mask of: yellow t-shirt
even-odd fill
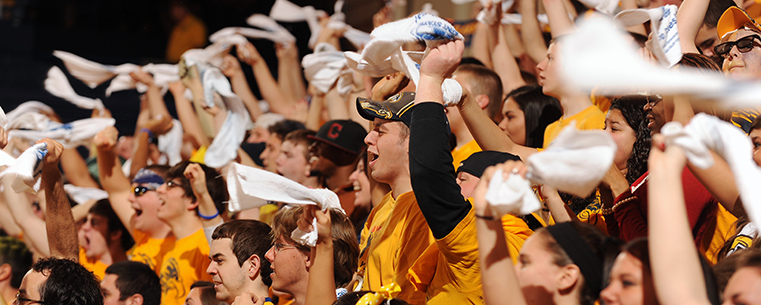
[[[569,125],[573,121],[577,129],[583,130],[604,129],[605,115],[597,106],[592,105],[576,114],[570,117],[566,118],[561,117],[559,120],[554,122],[547,126],[545,130],[543,147],[547,148],[550,143],[555,139],[562,129]]]
[[[723,205],[718,204],[715,221],[711,220],[712,224],[707,229],[702,239],[699,251],[704,254],[707,260],[712,264],[716,264],[719,258],[718,256],[719,252],[724,245],[726,241],[733,237],[736,232],[734,225],[737,220],[738,219],[725,209]]]
[[[133,239],[135,240],[135,244],[128,253],[129,260],[145,263],[158,274],[161,269],[161,263],[165,254],[174,247],[175,237],[171,236],[162,239],[152,238],[141,231],[135,230],[133,234]]]
[[[426,292],[426,304],[483,304],[482,285],[479,266],[479,257],[477,238],[474,209],[471,209],[467,216],[446,236],[429,247],[410,269],[409,279],[417,289]],[[521,247],[525,241],[533,232],[527,226],[524,221],[512,215],[504,215],[502,221],[509,252],[512,259],[516,261]]]
[[[453,163],[455,170],[456,171],[460,165],[460,163],[466,159],[474,153],[482,151],[482,150],[475,140],[471,140],[471,141],[467,143],[461,147],[456,149],[452,151]]]
[[[174,247],[165,254],[162,261],[159,275],[162,288],[162,305],[179,305],[183,304],[192,284],[198,280],[211,281],[211,276],[205,272],[210,262],[209,255],[210,249],[204,233],[204,229],[200,229],[191,235],[175,241]]]
[[[100,280],[102,280],[105,274],[105,270],[108,266],[108,265],[98,260],[90,259],[87,258],[84,248],[80,247],[79,256],[79,263],[94,274]]]
[[[177,63],[185,51],[195,48],[201,48],[205,46],[207,37],[205,26],[201,20],[192,15],[188,15],[182,20],[174,26],[170,34],[166,52],[167,61],[171,63]]]
[[[411,283],[407,279],[407,275],[411,266],[435,240],[419,207],[413,192],[402,193],[395,201],[390,191],[373,210],[369,216],[361,234],[359,271],[363,276],[362,290],[378,291],[382,286],[395,282],[402,290],[396,297],[406,301],[411,304],[425,304],[425,292],[416,291]]]

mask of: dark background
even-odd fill
[[[100,1],[84,0],[0,0],[2,7],[0,14],[0,105],[7,113],[21,103],[32,100],[40,101],[53,107],[65,122],[89,117],[91,111],[77,108],[68,102],[53,96],[44,90],[43,82],[50,67],[56,65],[66,71],[60,60],[51,55],[54,50],[67,51],[96,62],[116,65],[124,63],[146,64],[151,63],[163,63],[168,37],[173,25],[169,15],[169,0]],[[275,0],[242,1],[238,0],[198,1],[183,1],[206,25],[208,35],[227,26],[246,26],[245,19],[254,13],[268,14]],[[132,133],[139,106],[138,94],[135,90],[117,92],[106,98],[105,93],[108,83],[92,89],[69,76],[69,80],[78,95],[101,99],[117,120],[117,127],[121,133]],[[369,32],[372,27],[372,16],[383,4],[383,0],[345,0],[344,10],[348,23],[356,28]],[[280,23],[297,37],[301,56],[311,52],[306,45],[310,33],[306,23]],[[268,63],[273,74],[277,74],[277,63],[272,42],[264,40],[254,40],[254,44]],[[291,0],[299,6],[311,5],[332,14],[334,0]],[[259,96],[249,67],[243,65],[253,90]],[[173,103],[168,93],[167,106],[175,116]]]

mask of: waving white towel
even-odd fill
[[[267,37],[255,37],[249,36],[244,33],[239,33],[242,35],[253,38],[266,38],[279,43],[284,44],[294,42],[296,41],[296,38],[286,29],[279,24],[273,19],[268,16],[260,14],[254,14],[247,19],[247,23],[252,26],[257,27],[263,30],[270,35],[275,37],[271,39]]]
[[[590,8],[594,8],[597,11],[607,15],[611,15],[611,16],[615,13],[618,8],[619,4],[619,0],[579,0],[581,3]]]
[[[419,63],[413,60],[410,53],[402,50],[402,45],[409,42],[425,42],[428,49],[452,40],[460,40],[464,37],[455,30],[453,26],[441,18],[422,13],[414,16],[379,26],[371,33],[372,38],[364,48],[361,55],[353,52],[345,52],[347,63],[352,69],[369,76],[376,77],[381,77],[397,71],[403,71],[416,85],[419,79]],[[444,102],[448,105],[454,105],[461,99],[462,89],[458,83],[451,79],[446,79],[441,87],[444,94]]]
[[[336,194],[328,189],[310,189],[296,182],[281,176],[264,170],[233,163],[227,174],[227,182],[230,199],[228,206],[229,210],[233,212],[260,207],[270,201],[301,205],[316,205],[324,211],[330,208],[339,210],[343,212],[340,203]],[[306,233],[297,228],[292,234],[293,239],[309,246],[315,246],[317,235],[316,229]]]
[[[153,75],[155,85],[160,88],[162,96],[167,92],[169,83],[179,81],[178,66],[170,64],[148,64],[141,67],[136,66],[130,69],[123,69],[111,82],[109,86],[106,90],[106,96],[110,96],[114,92],[125,90],[137,89],[138,92],[142,93],[146,92],[148,87],[144,84],[135,82],[129,74],[138,70],[141,69],[145,72]]]
[[[661,133],[665,138],[666,145],[678,145],[683,151],[690,162],[699,167],[704,169],[713,165],[713,158],[706,144],[702,143],[700,138],[696,135],[694,135],[694,128],[685,128],[678,122],[672,121],[664,125],[661,129]]]
[[[166,164],[173,166],[182,161],[181,152],[183,137],[183,130],[181,122],[177,119],[173,119],[173,127],[166,133],[159,136],[158,150],[167,157],[166,163],[160,162],[162,164]]]
[[[0,107],[0,127],[1,127],[6,130],[8,129],[9,121],[2,107]]]
[[[336,83],[339,93],[344,94],[349,93],[352,87],[352,71],[348,69],[343,52],[336,50],[335,47],[327,43],[321,43],[317,45],[314,53],[305,55],[301,62],[304,69],[304,74],[307,80],[319,90],[326,94]]]
[[[47,143],[38,143],[24,151],[18,158],[14,158],[8,155],[4,152],[0,150],[0,165],[7,165],[8,167],[0,173],[0,180],[7,179],[11,179],[11,185],[14,191],[18,193],[25,191],[36,193],[38,188],[34,186],[39,179],[42,169],[42,162],[47,152]]]
[[[629,27],[642,24],[651,20],[651,30],[657,43],[648,45],[648,48],[663,65],[670,67],[678,63],[682,57],[682,53],[677,26],[676,15],[678,8],[674,5],[667,5],[652,9],[637,9],[622,11],[614,17],[625,25],[624,26]],[[602,3],[609,0],[601,1]]]
[[[72,200],[78,204],[83,204],[91,200],[99,200],[108,198],[108,192],[98,188],[85,187],[81,187],[70,184],[65,184],[64,187],[65,192],[72,198]]]
[[[45,89],[53,95],[70,102],[80,108],[85,109],[94,109],[103,110],[104,106],[101,100],[86,97],[78,95],[72,87],[62,70],[56,66],[52,66],[48,72],[46,80],[44,82]]]
[[[356,29],[345,23],[346,16],[342,11],[344,0],[338,0],[334,5],[334,14],[330,16],[327,26],[328,28],[345,30],[343,36],[358,49],[362,49],[364,46],[371,38],[370,34]],[[310,46],[314,47],[312,42]]]
[[[752,222],[757,223],[761,220],[761,189],[757,185],[761,178],[761,169],[753,162],[752,145],[748,137],[738,128],[713,116],[700,113],[691,119],[690,123],[683,129],[685,133],[702,145],[714,151],[727,161],[735,179],[744,206]],[[690,146],[686,146],[685,142],[675,142],[687,152],[703,149],[694,147],[696,142],[689,142]],[[685,153],[691,162],[698,166],[707,164],[693,154]],[[671,122],[663,126],[666,128],[670,124],[674,125],[678,123]]]
[[[535,183],[547,185],[554,187],[561,191],[573,194],[580,197],[586,197],[597,187],[613,162],[616,149],[616,145],[608,133],[600,130],[590,130],[580,131],[572,124],[561,131],[557,138],[544,150],[534,154],[527,158],[526,163],[528,170],[527,179]],[[506,181],[502,177],[502,172],[498,171],[492,178],[486,196],[493,211],[501,216],[507,213],[517,213],[526,214],[536,211],[540,206],[537,201],[528,181],[517,175],[510,175]]]
[[[116,66],[97,63],[83,58],[68,52],[57,50],[52,54],[62,60],[66,68],[71,75],[87,84],[90,88],[94,88],[112,78],[118,74],[129,73],[128,71],[132,71],[138,67],[133,64],[124,64]]]
[[[14,110],[10,111],[6,114],[8,120],[9,128],[13,128],[14,122],[18,121],[18,117],[24,114],[31,113],[45,113],[54,114],[55,112],[51,107],[41,102],[37,101],[27,101],[17,106]]]
[[[503,14],[502,18],[501,20],[502,24],[508,25],[513,24],[522,24],[523,20],[522,19],[522,15],[514,13],[510,13],[512,14]],[[540,23],[545,24],[549,24],[549,20],[546,14],[538,14],[537,19]]]
[[[96,134],[106,128],[115,124],[114,118],[95,118],[83,119],[64,124],[48,120],[46,121],[39,115],[35,116],[25,116],[23,117],[35,118],[39,120],[35,124],[46,122],[45,127],[37,130],[10,130],[8,133],[9,138],[21,138],[31,142],[35,142],[46,137],[48,137],[61,143],[66,148],[72,148],[89,143]],[[27,115],[35,115],[33,112]]]

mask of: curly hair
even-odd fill
[[[627,95],[614,99],[611,103],[610,110],[616,109],[619,110],[629,126],[636,132],[636,140],[632,148],[632,152],[627,160],[627,170],[626,179],[630,185],[646,172],[648,167],[647,161],[651,144],[651,130],[647,127],[648,121],[643,107],[648,101],[646,95]]]

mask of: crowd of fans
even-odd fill
[[[179,64],[167,70],[156,65],[105,67],[68,53],[58,55],[74,78],[98,84],[114,76],[110,87],[143,92],[134,135],[120,135],[113,125],[120,118],[99,101],[81,97],[54,84],[52,69],[45,87],[77,105],[93,109],[93,118],[64,123],[46,105],[32,101],[0,117],[1,165],[0,177],[0,303],[19,304],[555,304],[761,304],[761,254],[755,222],[761,214],[753,193],[761,165],[761,119],[756,104],[728,107],[732,90],[751,90],[761,76],[761,7],[756,2],[736,3],[731,0],[619,1],[518,0],[510,6],[485,2],[470,43],[471,57],[463,57],[466,41],[449,23],[427,12],[391,21],[393,2],[374,16],[376,30],[353,52],[342,53],[340,41],[363,36],[335,15],[329,17],[295,6],[312,28],[314,53],[301,60],[289,35],[257,15],[252,22],[268,33],[250,34],[275,41],[279,70],[274,74],[248,39],[219,33],[251,33],[250,29],[231,28],[212,35],[210,47],[175,52]],[[583,85],[589,75],[571,68],[574,47],[597,38],[577,34],[589,20],[612,20],[619,11],[615,28],[639,57],[625,59],[650,67],[651,76],[622,78],[626,89],[598,76],[599,86]],[[655,73],[672,73],[673,78],[699,76],[726,85],[707,98],[702,88],[658,90],[643,87]],[[252,93],[242,69],[252,68],[262,99]],[[172,118],[163,97],[168,92],[178,116]],[[582,62],[592,71],[601,71],[594,62]]]

